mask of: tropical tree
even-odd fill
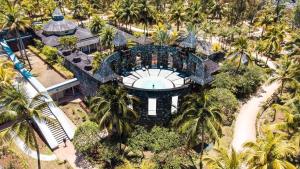
[[[97,15],[93,17],[89,26],[90,29],[93,34],[99,34],[103,28],[105,26],[106,22],[98,16]]]
[[[77,48],[77,44],[78,38],[76,36],[72,35],[68,36],[65,36],[58,38],[58,42],[64,47],[62,48],[73,51]]]
[[[249,51],[248,43],[246,38],[242,37],[240,37],[233,43],[233,47],[234,47],[233,51],[228,54],[228,56],[232,57],[231,59],[234,61],[238,60],[238,65],[236,71],[237,73],[240,67],[242,62],[245,62],[242,60],[247,59],[249,61],[251,61],[251,53]]]
[[[173,44],[176,40],[178,36],[178,34],[175,30],[175,32],[172,32],[166,28],[166,26],[161,23],[158,23],[158,24],[154,26],[154,31],[152,35],[153,40],[158,44],[161,45]]]
[[[280,90],[281,95],[282,93],[286,83],[289,82],[297,82],[296,76],[300,74],[300,66],[295,63],[286,55],[280,59],[278,67],[275,71],[275,74],[272,78],[271,76],[270,83],[271,83],[275,81],[279,81],[281,85]]]
[[[134,122],[139,118],[138,113],[132,109],[132,105],[138,101],[138,99],[132,96],[128,95],[125,89],[115,85],[102,85],[99,89],[95,97],[91,98],[91,104],[90,108],[94,116],[93,115],[94,120],[98,123],[101,130],[107,129],[110,134],[115,135],[121,138],[127,135],[132,131]],[[121,143],[120,145],[120,151],[121,149]]]
[[[1,31],[5,31],[5,29],[8,29],[11,33],[15,33],[17,40],[18,48],[23,59],[26,57],[26,59],[29,65],[29,68],[32,69],[31,64],[28,58],[23,41],[21,37],[20,31],[25,32],[26,29],[30,27],[30,19],[26,17],[26,16],[21,6],[19,5],[18,0],[11,1],[9,0],[3,0],[3,7],[0,11],[0,17]]]
[[[240,169],[241,167],[241,154],[240,154],[237,152],[231,147],[231,149],[230,150],[226,148],[222,147],[219,147],[214,149],[214,154],[212,155],[208,155],[204,156],[203,160],[206,166],[210,168],[217,169]]]
[[[148,25],[154,24],[155,22],[155,13],[154,6],[151,5],[149,0],[141,0],[139,1],[140,5],[140,10],[139,8],[140,12],[139,12],[140,14],[139,21],[144,24],[144,33],[146,37],[146,33],[148,30]]]
[[[194,2],[191,2],[191,3],[187,9],[186,8],[187,13],[186,11],[188,18],[187,16],[187,21],[188,21],[194,25],[198,25],[201,24],[204,18],[203,13],[200,2],[198,1]]]
[[[16,73],[15,72],[13,69],[13,65],[12,62],[9,61],[5,59],[1,58],[0,61],[0,94],[2,90],[6,87],[10,86],[12,83]]]
[[[273,20],[274,18],[268,13],[263,13],[258,17],[257,17],[255,21],[255,25],[262,28],[261,35],[261,37],[263,37],[265,32],[274,21]]]
[[[179,1],[172,4],[169,14],[170,16],[170,21],[175,23],[177,27],[177,31],[179,31],[180,26],[185,20],[185,9],[184,5],[182,1]]]
[[[100,35],[100,41],[101,45],[105,48],[109,48],[111,50],[113,46],[113,39],[114,41],[115,32],[111,27],[107,26],[105,27],[101,30],[101,31],[99,35]]]
[[[220,135],[222,134],[221,127],[222,116],[217,110],[211,107],[208,107],[207,102],[207,97],[206,93],[203,93],[202,96],[195,94],[191,94],[186,96],[184,100],[185,100],[181,107],[181,111],[173,121],[173,125],[178,127],[179,132],[186,134],[187,138],[187,148],[190,148],[196,145],[201,141],[200,168],[202,168],[202,161],[205,142],[212,140],[213,141],[218,140]]]
[[[35,129],[35,120],[41,121],[44,120],[51,122],[51,120],[42,114],[42,109],[50,103],[45,101],[46,100],[44,95],[37,95],[31,99],[23,93],[27,93],[20,86],[16,89],[12,87],[8,87],[3,90],[0,94],[0,105],[4,105],[0,112],[0,124],[8,123],[8,127],[3,130],[1,130],[2,134],[0,139],[5,142],[10,141],[16,136],[24,137],[26,145],[30,146],[35,147],[37,152],[38,162],[38,168],[41,168],[39,147],[34,129]]]
[[[213,0],[213,5],[210,11],[210,13],[212,16],[212,18],[222,20],[222,16],[224,15],[224,4],[222,4],[220,0],[215,0],[214,2]]]
[[[121,9],[121,1],[119,0],[116,1],[115,0],[111,7],[112,12],[113,14],[110,18],[114,21],[116,26],[118,26],[118,22],[122,21],[121,20],[121,12],[123,12],[119,9]]]
[[[266,46],[267,51],[266,52],[268,57],[266,61],[266,65],[268,61],[271,55],[278,54],[281,50],[281,43],[283,42],[285,35],[285,31],[283,26],[279,25],[280,26],[276,25],[278,26],[273,26],[266,34],[267,48]]]
[[[282,133],[275,132],[271,130],[267,129],[262,136],[258,137],[255,142],[248,142],[244,144],[244,151],[243,153],[244,159],[248,168],[259,168],[264,169],[262,168],[279,169],[296,169],[296,167],[288,161],[288,157],[296,153],[297,150],[295,145],[289,140],[288,140],[286,135]]]
[[[135,2],[134,0],[122,0],[120,6],[120,19],[125,25],[127,29],[128,24],[130,27],[130,32],[131,30],[131,25],[139,19],[140,4]]]

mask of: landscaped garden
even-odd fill
[[[61,150],[66,149],[66,158],[44,162],[40,155],[50,156],[54,155],[39,125],[42,120],[49,127],[57,117],[45,114],[45,109],[54,103],[47,95],[47,89],[30,98],[29,92],[17,76],[23,76],[22,81],[29,80],[22,71],[16,71],[20,65],[14,65],[4,57],[10,53],[3,51],[0,60],[0,168],[58,168],[83,168],[76,159],[83,158],[89,167],[100,168],[133,169],[137,168],[148,169],[238,169],[242,168],[273,169],[296,169],[300,167],[300,62],[299,58],[300,36],[300,3],[281,0],[254,1],[234,0],[227,1],[213,0],[189,1],[177,0],[41,0],[36,1],[26,0],[16,1],[0,0],[1,9],[0,14],[1,36],[15,51],[23,66],[29,70],[33,69],[31,54],[39,58],[52,69],[65,79],[79,80],[75,90],[85,97],[79,102],[68,101],[57,106],[76,127],[74,138],[65,137],[56,149]],[[20,139],[30,150],[34,150],[36,158],[29,157],[18,145],[16,139]],[[140,79],[147,79],[149,84],[139,87],[133,85]],[[169,80],[172,87],[166,87]],[[124,78],[130,79],[125,84]],[[157,76],[152,75],[157,71]]]

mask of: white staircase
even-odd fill
[[[67,135],[60,124],[56,118],[53,114],[48,106],[48,105],[42,109],[42,114],[50,119],[45,122],[47,126],[57,142],[59,144],[63,143],[63,141],[64,139],[69,140],[68,136]],[[37,101],[33,104],[40,104],[44,101],[41,100],[39,101]]]

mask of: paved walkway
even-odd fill
[[[241,107],[237,117],[236,120],[234,128],[234,133],[232,143],[233,148],[237,151],[242,151],[243,145],[246,142],[251,141],[255,141],[256,139],[256,118],[261,109],[261,105],[276,92],[280,85],[279,82],[274,82],[270,84],[269,85],[267,81],[256,94]],[[271,61],[268,61],[268,64],[269,68],[274,69],[276,68],[276,64]],[[262,60],[266,60],[266,58],[262,56]]]
[[[35,159],[37,159],[37,152],[29,148],[26,145],[23,140],[22,140],[18,137],[16,137],[15,136],[14,141],[16,144],[20,149],[22,151],[29,156]],[[57,160],[57,158],[55,154],[48,155],[42,154],[40,154],[40,160],[43,161],[50,161]]]
[[[66,145],[68,145],[65,147],[64,143],[60,144],[58,150],[57,148],[54,152],[58,158],[58,159],[63,160],[67,160],[71,166],[75,169],[92,169],[91,165],[83,158],[83,156],[77,153],[72,142],[68,141],[67,141]]]
[[[46,88],[63,82],[67,80],[58,73],[42,60],[34,54],[28,50],[26,50],[31,64],[32,64],[32,68],[31,72],[44,87],[46,87]],[[19,52],[15,52],[18,54],[19,54]]]

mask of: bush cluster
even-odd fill
[[[227,63],[222,66],[222,72],[218,74],[214,77],[214,80],[212,86],[218,88],[224,88],[229,90],[233,93],[239,98],[244,98],[250,95],[251,94],[253,94],[266,78],[266,74],[263,69],[257,66],[242,66],[238,72],[236,72],[236,66],[231,63]]]
[[[177,147],[181,145],[180,136],[180,135],[175,132],[170,130],[170,129],[154,126],[149,132],[144,128],[140,126],[137,126],[136,130],[132,133],[127,142],[130,148],[134,150],[145,151],[150,151],[158,153],[159,152],[163,151],[167,151]]]

